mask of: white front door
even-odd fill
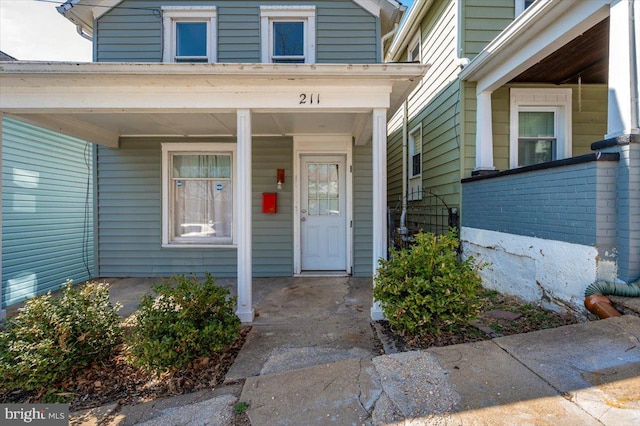
[[[312,155],[301,156],[300,230],[301,266],[302,271],[345,271],[347,267],[346,242],[347,218],[346,205],[346,160],[344,156]]]

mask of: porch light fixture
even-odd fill
[[[280,190],[282,189],[282,184],[284,183],[285,179],[285,169],[277,169],[277,189]]]

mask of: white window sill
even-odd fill
[[[162,244],[161,246],[162,248],[179,249],[204,249],[202,248],[209,249],[237,249],[238,245],[234,244],[180,244],[174,243],[176,244]]]

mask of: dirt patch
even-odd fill
[[[454,330],[436,334],[416,335],[404,334],[395,329],[386,321],[377,322],[386,339],[391,341],[399,352],[423,349],[487,340],[497,337],[524,333],[578,323],[577,319],[569,314],[562,314],[547,310],[541,307],[524,302],[515,297],[504,295],[494,291],[485,291],[482,296],[482,306],[480,316],[468,325],[460,325]]]
[[[189,393],[205,389],[214,389],[222,384],[225,376],[244,343],[251,327],[243,326],[237,339],[225,350],[221,353],[197,359],[186,369],[166,372],[160,375],[154,375],[143,371],[127,362],[123,346],[117,349],[112,358],[104,362],[92,364],[89,368],[77,371],[72,378],[61,384],[56,391],[57,396],[70,402],[70,411],[92,408],[115,402],[121,405],[136,404],[159,398]],[[34,392],[13,392],[0,395],[0,403],[22,402],[34,403],[40,402],[43,394]]]

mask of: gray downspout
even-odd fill
[[[639,83],[637,78],[638,74],[636,55],[637,55],[635,13],[635,1],[629,1],[629,34],[631,77],[631,109],[632,107],[630,129],[640,129],[640,109],[638,95],[639,97]]]

